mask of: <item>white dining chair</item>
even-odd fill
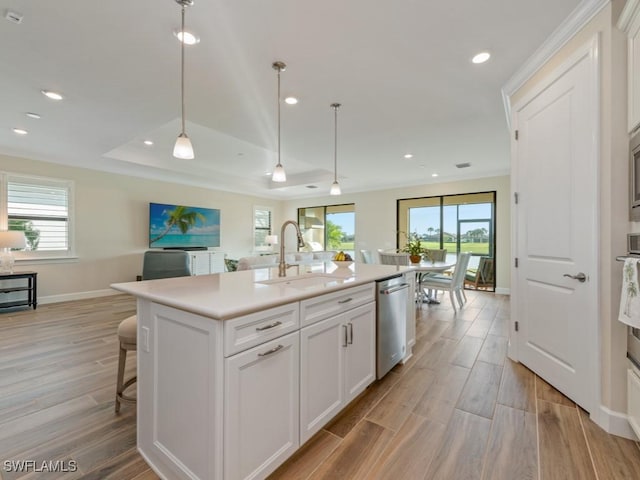
[[[399,266],[410,265],[409,253],[404,253],[386,252],[380,249],[378,251],[380,263],[386,265],[394,265]]]
[[[464,280],[471,254],[470,252],[463,252],[458,255],[458,259],[454,269],[453,273],[450,277],[445,275],[423,276],[420,283],[420,288],[423,289],[436,291],[438,290],[449,291],[452,306],[455,312],[457,311],[455,299],[457,299],[461,309],[467,300],[464,290]]]

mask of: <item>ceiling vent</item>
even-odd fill
[[[307,185],[306,188],[311,189],[315,189],[319,187],[315,185],[314,185]]]
[[[463,168],[467,168],[471,166],[471,163],[467,162],[463,163],[460,163],[455,165],[456,167],[460,169]]]
[[[23,15],[14,11],[9,10],[5,10],[5,18],[9,21],[13,23],[18,24],[22,23],[23,17]]]

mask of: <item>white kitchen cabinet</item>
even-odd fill
[[[222,392],[223,364],[220,358],[223,342],[222,323],[175,308],[138,300],[138,379],[137,383],[138,447],[147,461],[166,478],[179,479],[204,479],[221,480],[223,459],[223,397]]]
[[[272,472],[299,447],[299,332],[296,331],[225,359],[224,472],[224,479],[250,479],[264,478]]]
[[[627,1],[618,21],[617,26],[628,35],[628,62],[627,66],[628,86],[628,131],[631,132],[640,126],[640,0],[627,0]]]
[[[347,330],[347,347],[345,351],[345,406],[366,389],[376,378],[376,332],[375,303],[370,303],[344,314]]]
[[[217,251],[207,250],[188,251],[190,262],[191,275],[203,275],[224,272],[224,253]]]
[[[405,280],[409,286],[407,304],[406,335],[406,345],[405,356],[403,360],[403,363],[407,361],[413,354],[413,347],[416,342],[416,307],[415,303],[416,299],[416,277],[415,272],[409,272],[404,274]]]
[[[633,366],[630,366],[627,371],[627,414],[629,423],[636,435],[640,438],[640,371]]]
[[[319,430],[375,379],[375,329],[375,303],[369,303],[315,323],[300,330],[300,443],[304,443]]]

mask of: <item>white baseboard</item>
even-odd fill
[[[79,300],[116,295],[122,293],[111,289],[101,289],[103,290],[98,290],[57,295],[53,295],[41,297],[38,297],[38,304],[48,304],[68,301]]]
[[[590,415],[590,417],[593,421],[607,432],[611,434],[636,441],[638,440],[628,421],[626,413],[618,412],[601,405],[597,411]]]
[[[496,295],[497,294],[504,295],[510,295],[510,288],[498,287],[495,290]]]

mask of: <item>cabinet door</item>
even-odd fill
[[[224,479],[265,478],[299,447],[299,332],[294,332],[225,359]]]
[[[300,414],[301,444],[307,440],[341,410],[344,404],[344,357],[347,346],[347,326],[343,323],[344,316],[340,315],[316,323],[300,330],[301,357],[300,364]]]
[[[407,306],[406,335],[406,347],[405,356],[402,362],[406,362],[412,355],[412,349],[416,342],[416,303],[415,305],[416,297],[416,276],[414,271],[409,273],[405,274],[405,279],[409,286]]]
[[[208,251],[200,251],[196,252],[189,252],[191,263],[191,275],[205,275],[210,273],[210,257]]]
[[[628,129],[629,133],[639,126],[640,122],[640,74],[638,71],[640,68],[640,32],[636,31],[635,35],[628,40]],[[640,23],[640,20],[635,21]]]
[[[351,401],[375,380],[376,370],[376,335],[375,312],[375,303],[369,303],[344,314],[344,323],[347,328],[347,342],[348,346],[345,350],[345,405]]]

